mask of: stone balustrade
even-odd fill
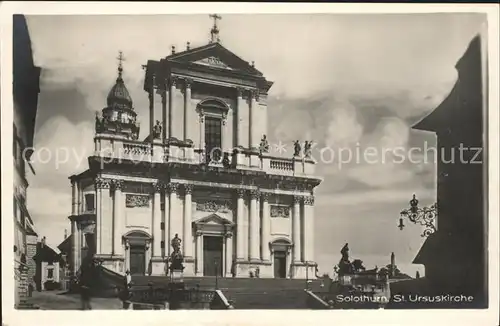
[[[136,162],[143,162],[162,163],[173,162],[195,164],[202,164],[205,160],[205,155],[203,151],[183,144],[172,144],[165,146],[160,140],[156,140],[152,143],[120,138],[112,135],[97,135],[95,138],[95,155],[107,159],[128,160]],[[237,150],[233,153],[227,153],[230,161],[230,166],[239,169],[247,169],[264,171],[270,174],[292,176],[310,176],[314,175],[315,169],[315,162],[309,158],[301,157],[287,158],[264,155],[251,151],[241,149]],[[210,162],[210,165],[218,166],[222,167],[222,154],[220,162]]]

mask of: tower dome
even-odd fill
[[[110,108],[122,109],[126,109],[133,110],[132,103],[132,99],[126,87],[122,77],[122,73],[123,69],[120,64],[118,70],[119,74],[115,84],[111,89],[108,94],[107,99],[107,106]]]

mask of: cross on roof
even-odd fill
[[[119,51],[119,56],[117,58],[119,62],[119,68],[122,68],[122,62],[125,61],[126,61],[123,55],[123,52],[121,51]]]
[[[118,62],[119,60],[118,70],[119,74],[119,78],[121,78],[122,73],[123,69],[122,64],[123,61],[126,61],[123,55],[123,52],[121,51],[119,51],[119,56],[117,58]]]
[[[211,30],[211,43],[220,41],[218,34],[219,34],[219,30],[217,26],[217,20],[221,20],[222,18],[220,15],[216,14],[211,14],[208,16],[214,20],[214,24]]]

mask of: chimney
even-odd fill
[[[63,239],[64,241],[67,237],[67,229],[65,229],[64,232],[64,239]]]
[[[255,63],[253,60],[251,63],[252,68],[253,67],[255,67]]]
[[[46,237],[44,236],[41,241],[41,246],[44,247],[46,243]]]
[[[189,50],[190,50],[190,42],[187,42],[186,49]]]
[[[172,55],[176,53],[174,44],[171,48],[171,53]]]

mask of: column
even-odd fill
[[[269,200],[270,193],[263,193],[261,197],[262,205],[262,217],[261,221],[262,225],[261,232],[262,230],[261,238],[261,242],[262,254],[261,256],[263,261],[270,261],[270,251],[269,247],[270,229],[270,221],[269,204],[268,200]]]
[[[155,183],[154,186],[153,204],[152,225],[153,234],[152,257],[161,257],[161,243],[162,239],[161,220],[161,192],[163,188],[163,183]]]
[[[236,145],[239,146],[245,147],[243,143],[243,128],[242,128],[244,116],[243,114],[243,110],[245,102],[244,103],[243,95],[244,89],[242,88],[238,88],[237,91],[237,121],[236,126],[237,138]]]
[[[80,182],[78,182],[77,187],[78,196],[77,209],[77,214],[81,214],[83,211],[83,191],[82,186]]]
[[[192,81],[188,79],[185,80],[184,102],[184,140],[192,139],[190,137],[190,124],[191,116],[190,118],[191,110],[190,104],[191,102],[191,89]]]
[[[126,239],[125,242],[125,271],[130,271],[130,244],[128,239]]]
[[[105,185],[105,180],[98,178],[95,183],[96,195],[95,194],[96,202],[96,225],[94,230],[95,246],[96,254],[101,254],[101,250],[102,216],[102,190]]]
[[[193,244],[192,237],[192,197],[193,185],[187,184],[184,187],[185,194],[184,203],[184,207],[183,230],[183,249],[185,257],[193,257],[192,248],[192,242]]]
[[[77,237],[76,241],[77,253],[76,252],[77,258],[77,266],[76,264],[77,270],[78,270],[81,264],[82,249],[84,241],[83,240],[82,225],[79,225],[78,223],[76,224],[77,230]]]
[[[228,134],[227,117],[226,113],[224,113],[222,117],[222,131],[221,129],[222,137],[221,145],[223,153],[224,152],[228,152],[233,153],[229,150],[230,148],[230,135]]]
[[[169,235],[170,235],[169,231],[170,227],[169,228],[170,214],[170,187],[166,186],[165,185],[164,202],[164,224],[163,234],[164,250],[165,256],[168,256],[169,252]]]
[[[292,224],[292,239],[294,243],[293,254],[293,262],[301,262],[301,239],[300,216],[300,206],[301,196],[294,196],[293,199]]]
[[[167,99],[168,93],[167,89],[167,85],[165,82],[164,87],[165,88],[161,91],[162,109],[162,139],[164,144],[167,139],[167,127],[169,127],[167,124],[168,118],[167,120],[168,115],[167,108]]]
[[[73,179],[71,182],[72,192],[72,205],[71,209],[72,215],[76,215],[78,211],[78,195],[77,190],[76,183]]]
[[[244,215],[243,217],[244,207],[244,199],[245,191],[242,189],[237,189],[237,200],[236,225],[237,229],[236,238],[237,241],[236,246],[237,255],[236,256],[239,261],[245,260],[244,249],[244,241],[245,237],[243,224]]]
[[[252,190],[250,193],[250,225],[249,230],[250,242],[249,247],[250,245],[250,261],[260,261],[259,238],[259,232],[260,234],[259,225],[259,221],[257,199],[260,193],[256,190]]]
[[[304,215],[303,219],[304,223],[304,261],[310,262],[314,262],[314,196],[308,196],[304,198]]]
[[[257,106],[258,92],[259,91],[255,90],[251,92],[251,98],[250,111],[249,118],[250,122],[249,127],[249,147],[250,149],[259,147],[258,146],[258,145],[255,138],[256,130],[256,118],[258,113],[257,110]]]
[[[78,235],[77,224],[73,217],[71,221],[72,246],[72,253],[73,275],[76,275],[78,263],[77,248],[77,237]],[[77,201],[77,197],[78,195],[76,186],[75,181],[72,180],[71,184],[72,188],[72,213],[70,213],[74,216],[76,215],[78,210]]]
[[[71,243],[72,249],[72,253],[71,251],[72,257],[72,263],[73,267],[72,274],[76,275],[78,268],[78,247],[77,236],[78,238],[77,222],[74,220],[72,220],[71,223],[72,245]]]
[[[149,113],[150,119],[149,124],[149,134],[151,138],[150,141],[152,144],[153,140],[154,118],[154,87],[155,86],[151,85],[148,93],[149,105]],[[153,78],[153,83],[154,81],[154,76]]]
[[[231,271],[233,259],[233,247],[232,234],[233,233],[229,232],[225,234],[225,241],[226,239],[225,246],[225,273],[226,277],[231,277],[232,275]]]
[[[175,233],[182,237],[182,221],[178,220],[181,213],[178,208],[179,196],[179,184],[175,183],[169,183],[170,191],[170,206],[169,237],[169,242],[167,243],[169,250],[169,254],[172,249],[170,245],[170,241],[175,237]],[[180,239],[184,242],[186,239]]]
[[[174,93],[176,89],[176,80],[173,78],[171,78],[170,83],[170,87],[168,99],[169,105],[169,134],[169,138],[176,137],[175,131],[173,129],[175,124],[179,123],[179,121],[173,120],[177,118],[176,115],[175,104],[174,97],[175,99]]]
[[[196,269],[195,271],[196,275],[201,275],[203,271],[202,266],[203,268],[203,246],[202,248],[203,240],[202,234],[199,230],[196,233]]]
[[[199,115],[199,119],[200,137],[200,141],[199,148],[203,150],[203,154],[205,150],[205,121],[204,114],[203,110],[200,110]],[[201,158],[204,159],[204,157]]]

